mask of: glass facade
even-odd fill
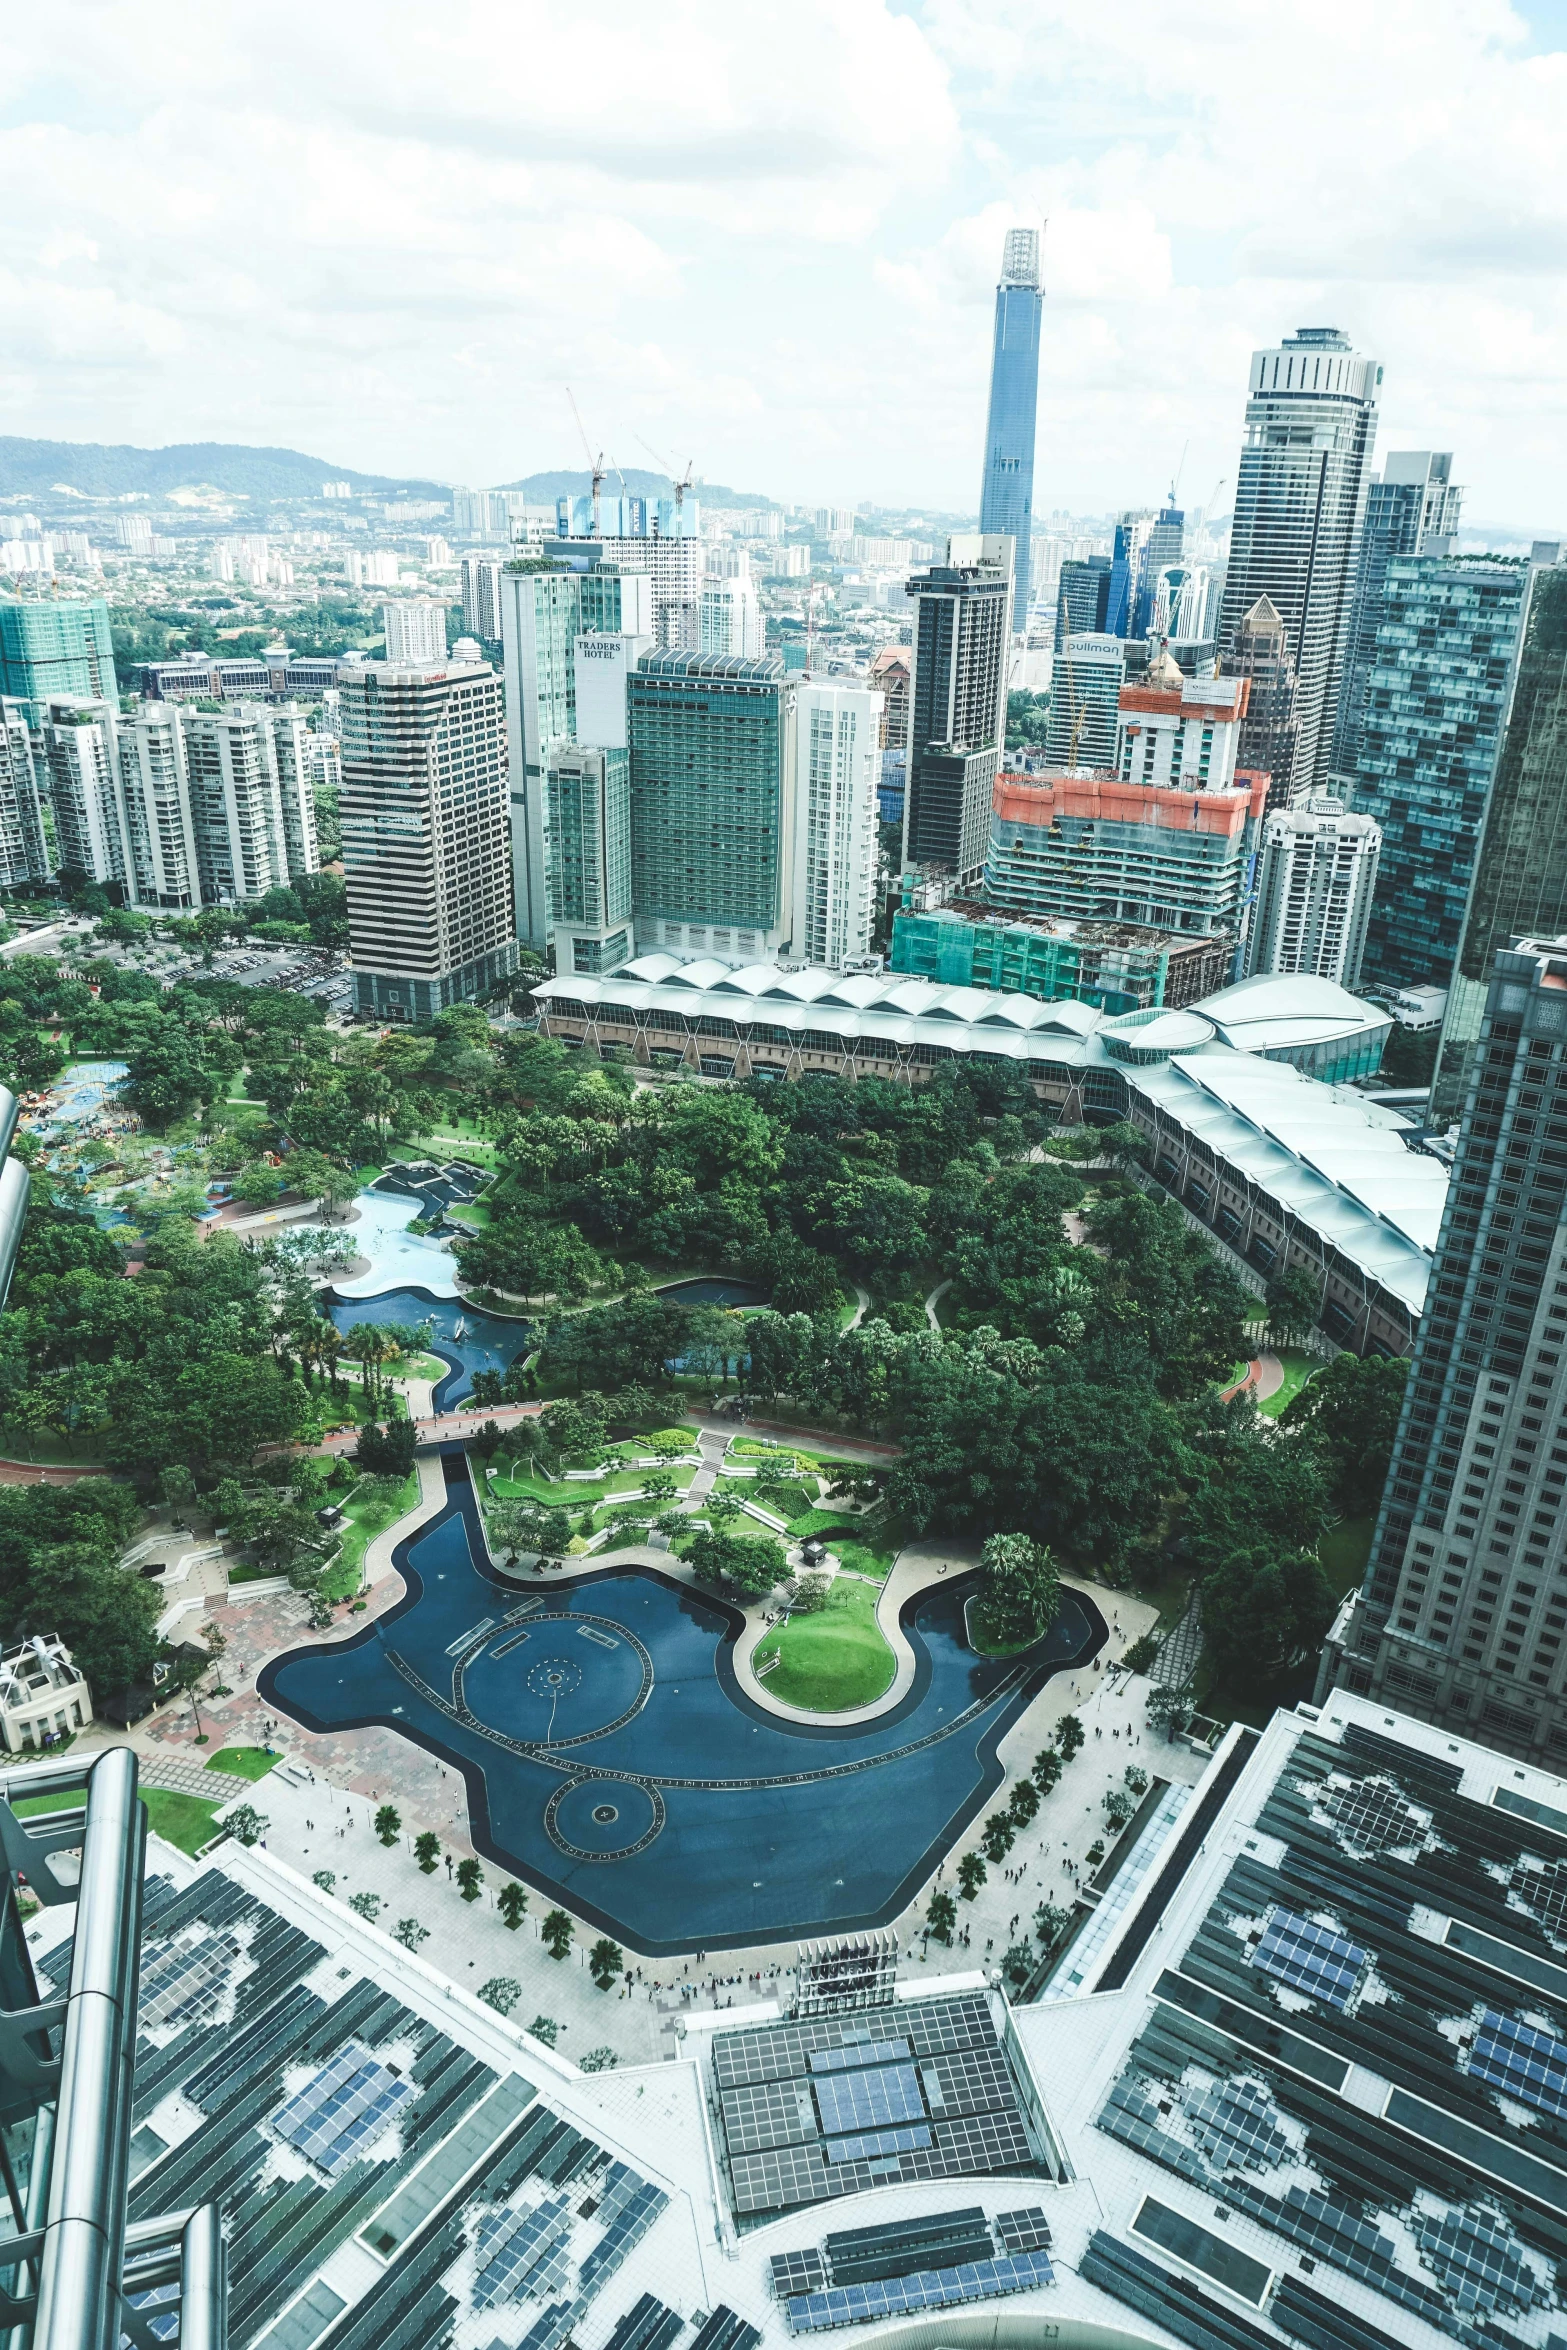
[[[1038,392],[1039,349],[1043,296],[1038,280],[1038,235],[1033,231],[1014,231],[1007,237],[1001,283],[997,286],[992,366],[980,511],[980,532],[1010,537],[1014,544],[1015,609],[1019,626],[1025,622],[1029,603],[1033,480]]]
[[[915,602],[915,657],[912,693],[904,861],[961,873],[976,871],[982,862],[990,795],[1002,742],[1009,586],[1002,570],[983,564],[935,567],[910,579],[907,592]]]
[[[1078,634],[1102,632],[1106,629],[1111,579],[1111,559],[1106,556],[1065,559],[1060,569],[1054,639],[1054,652],[1062,652],[1069,637]]]
[[[1384,833],[1380,870],[1361,968],[1363,983],[1384,987],[1415,983],[1446,984],[1454,963],[1505,710],[1529,574],[1523,564],[1428,557],[1391,557],[1383,566],[1383,590],[1364,665],[1355,768],[1343,776],[1357,813],[1374,817]]]
[[[116,707],[118,694],[108,607],[104,598],[40,602],[0,599],[0,696],[17,698],[27,705],[31,724],[41,724],[49,698],[106,699]]]
[[[632,809],[632,870],[637,913],[651,922],[716,926],[731,933],[736,951],[760,952],[762,939],[776,932],[783,913],[783,777],[792,702],[777,658],[749,659],[658,653],[644,657],[627,681]]]
[[[1393,558],[1451,553],[1450,535],[1457,527],[1461,492],[1450,483],[1450,453],[1390,456],[1383,478],[1372,481],[1368,494],[1355,598],[1350,620],[1332,761],[1335,771],[1355,772],[1359,754],[1361,725],[1389,566]]]

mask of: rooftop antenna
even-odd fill
[[[566,385],[567,395],[588,460],[591,478],[591,502],[592,536],[600,536],[600,512],[602,483],[605,477],[605,459],[602,451],[594,457],[571,386]]]

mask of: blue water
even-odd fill
[[[455,1299],[439,1299],[426,1290],[411,1287],[383,1292],[369,1298],[344,1298],[331,1289],[323,1293],[332,1321],[341,1332],[363,1323],[431,1324],[431,1351],[451,1366],[433,1390],[433,1405],[437,1413],[451,1408],[472,1393],[473,1374],[479,1370],[502,1371],[531,1344],[531,1323],[486,1314]],[[465,1329],[461,1341],[455,1334],[460,1321]]]
[[[1052,1634],[1020,1663],[977,1658],[963,1640],[964,1577],[915,1601],[903,1620],[920,1661],[912,1690],[892,1713],[859,1730],[783,1723],[754,1706],[736,1685],[729,1652],[740,1618],[643,1569],[613,1570],[545,1596],[542,1611],[504,1622],[527,1595],[475,1568],[482,1551],[465,1463],[448,1455],[448,1507],[395,1553],[409,1590],[401,1607],[348,1645],[298,1651],[266,1667],[261,1696],[317,1733],[384,1724],[448,1758],[466,1776],[475,1841],[487,1858],[646,1955],[860,1929],[894,1917],[1000,1783],[997,1742],[1050,1674],[1095,1654],[1106,1630],[1091,1602],[1069,1594]],[[407,1674],[452,1705],[458,1661],[468,1721],[451,1716]],[[465,1660],[446,1653],[489,1618],[495,1625]]]

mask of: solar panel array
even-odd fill
[[[836,2287],[787,2302],[786,2317],[792,2333],[823,2331],[916,2311],[954,2306],[981,2299],[999,2297],[1053,2284],[1053,2269],[1047,2252],[1033,2251],[950,2268],[916,2273],[906,2277]]]
[[[526,2296],[538,2298],[557,2290],[565,2280],[571,2224],[571,2210],[565,2196],[555,2196],[534,2207],[486,2215],[477,2232],[473,2301],[476,2308],[485,2309]]]
[[[943,2178],[981,2171],[1039,2170],[1017,2093],[985,1999],[971,1994],[955,2000],[912,2001],[898,2011],[896,2033],[858,2017],[810,2019],[716,2036],[712,2059],[735,2207],[741,2218],[855,2192],[882,2181]]]
[[[1003,2252],[1009,2254],[1049,2249],[1051,2233],[1043,2207],[1031,2206],[997,2214],[994,2223],[996,2238]]]
[[[275,2132],[330,2178],[336,2176],[369,2145],[416,2095],[411,2085],[357,2042],[351,2042],[336,2051],[308,2085],[274,2112],[270,2123]]]
[[[644,2293],[627,2313],[620,2319],[603,2350],[668,2350],[684,2329],[685,2321],[675,2312],[668,2309],[650,2293]]]
[[[723,2304],[718,2304],[696,2336],[689,2350],[753,2350],[761,2338],[759,2330]]]
[[[207,2020],[219,2006],[240,1953],[238,1944],[226,1935],[212,1934],[192,1944],[169,1943],[142,1960],[138,2023],[143,2032],[182,2028]]]
[[[1252,1964],[1301,1994],[1341,2009],[1346,2008],[1362,1982],[1368,1963],[1368,1953],[1345,1937],[1296,1912],[1276,1907],[1267,1919],[1262,1936],[1252,1955]]]
[[[1479,2209],[1451,2210],[1439,2216],[1417,2211],[1412,2223],[1423,2254],[1462,2310],[1529,2309],[1542,2292],[1533,2268],[1523,2258],[1516,2242],[1498,2221]]]
[[[827,2273],[821,2253],[812,2247],[800,2250],[777,2253],[771,2257],[770,2266],[772,2286],[775,2293],[781,2299],[817,2291],[827,2283]]]
[[[1390,1780],[1366,1777],[1345,1788],[1327,1787],[1317,1800],[1332,1819],[1341,1843],[1353,1853],[1381,1853],[1423,1844],[1429,1832],[1429,1821]]]
[[[1273,2169],[1289,2158],[1293,2148],[1279,2125],[1277,2111],[1270,2093],[1255,2081],[1216,2083],[1211,2089],[1183,2100],[1186,2117],[1203,2152],[1217,2168]]]
[[[1547,2032],[1485,2008],[1469,2055],[1469,2074],[1536,2110],[1567,2119],[1567,2043]]]

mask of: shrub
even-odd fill
[[[602,2045],[586,2052],[580,2060],[579,2069],[585,2073],[594,2073],[613,2068],[618,2064],[618,2055],[610,2046]]]

